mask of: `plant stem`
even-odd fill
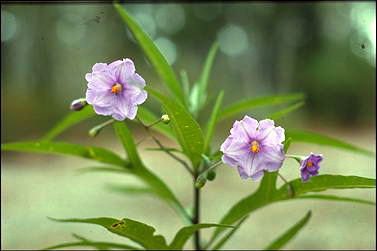
[[[278,172],[277,172],[280,178],[285,182],[287,186],[289,198],[290,196],[291,198],[294,197],[295,194],[293,188],[290,183],[288,183],[284,177]]]
[[[142,125],[152,138],[159,146],[162,150],[176,160],[181,163],[190,174],[194,177],[195,175],[194,173],[185,161],[181,159],[169,151],[165,150],[165,148],[158,139],[154,136],[150,130],[150,126],[156,124],[156,122],[162,121],[160,120],[159,120],[155,122],[148,126],[146,126],[138,117],[137,119],[141,125]]]
[[[199,224],[200,220],[200,189],[197,189],[195,186],[196,178],[197,180],[198,173],[196,172],[194,180],[194,208],[192,224]],[[195,250],[201,250],[200,241],[200,234],[199,230],[197,230],[194,235],[194,240]]]

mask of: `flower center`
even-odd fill
[[[257,153],[260,151],[259,143],[256,141],[252,141],[250,147],[250,152]]]
[[[310,168],[314,167],[313,166],[313,163],[310,161],[307,162],[307,167]]]
[[[123,86],[121,84],[117,83],[115,83],[112,87],[111,91],[113,94],[117,94],[121,92],[123,88]]]

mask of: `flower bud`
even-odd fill
[[[210,170],[209,169],[207,178],[209,181],[213,181],[216,177],[216,172],[214,170]]]
[[[88,134],[90,135],[88,136],[95,137],[99,134],[99,133],[102,128],[103,127],[99,127],[97,126],[91,129],[90,130]]]
[[[70,106],[70,109],[74,111],[79,111],[83,109],[87,104],[86,99],[84,98],[79,98],[81,99],[77,99],[72,102]]]
[[[198,176],[195,183],[195,187],[198,189],[202,188],[205,184],[207,180],[207,175],[208,173],[206,172],[204,172]]]
[[[165,115],[162,115],[161,120],[164,124],[169,124],[170,122],[170,118],[167,114],[163,114]]]

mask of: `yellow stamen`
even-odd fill
[[[260,149],[259,148],[259,143],[257,141],[253,141],[251,142],[250,151],[254,153],[258,153]]]
[[[117,83],[116,83],[112,86],[112,90],[111,90],[113,94],[117,94],[121,92],[123,87],[122,86],[121,84]]]
[[[309,168],[313,167],[313,163],[310,161],[307,162],[307,167]]]

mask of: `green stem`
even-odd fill
[[[196,174],[194,178],[194,208],[192,224],[199,224],[200,220],[200,189],[198,189],[195,187],[195,183],[198,176],[198,174]],[[194,240],[195,250],[202,250],[200,244],[200,234],[199,230],[197,230],[194,235]]]
[[[102,129],[108,125],[109,125],[114,122],[114,119],[110,119],[110,120],[104,122],[96,126],[91,129],[90,128],[89,135],[93,137],[94,137],[98,135],[98,134]]]
[[[192,170],[185,161],[181,159],[171,152],[165,149],[165,148],[159,140],[154,136],[150,130],[149,131],[150,126],[148,126],[144,125],[142,121],[138,118],[137,118],[140,123],[146,130],[150,135],[155,142],[163,151],[176,160],[182,164],[189,173],[193,176],[195,176],[194,172]],[[155,122],[151,125],[156,124],[156,122]]]
[[[294,190],[290,183],[288,183],[286,179],[278,172],[277,172],[280,178],[287,184],[288,194],[290,198],[294,197],[295,193],[294,194]]]

